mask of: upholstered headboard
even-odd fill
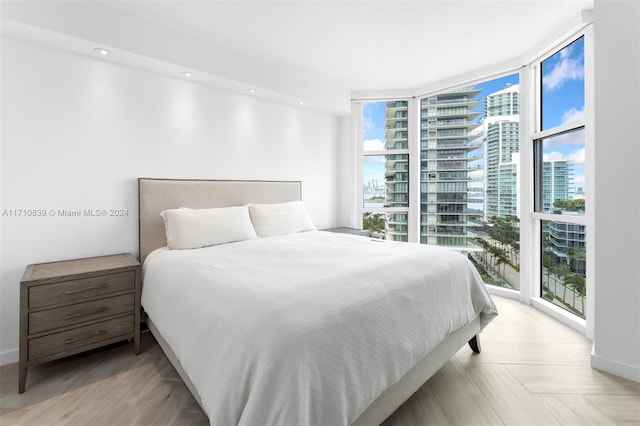
[[[139,220],[139,253],[140,261],[144,262],[148,254],[155,249],[166,246],[166,235],[163,221],[160,214],[163,210],[181,207],[200,208],[208,208],[238,206],[250,203],[267,204],[301,200],[301,181],[256,181],[222,180],[169,179],[147,178],[138,178]]]

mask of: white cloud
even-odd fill
[[[567,157],[563,154],[559,152],[555,151],[553,152],[547,153],[543,155],[543,161],[547,162],[548,161],[566,161]]]
[[[571,58],[571,48],[564,48],[560,53],[560,60],[555,65],[551,71],[543,76],[543,80],[544,90],[548,92],[559,88],[567,81],[584,79],[584,68],[581,62],[580,58]]]
[[[578,110],[574,108],[568,109],[570,110],[565,111],[562,117],[562,123],[565,123],[577,120],[584,118],[584,107],[580,110]]]
[[[568,154],[566,154],[556,151],[551,152],[543,154],[543,161],[566,161],[579,164],[585,164],[585,149],[584,147],[572,152]]]
[[[567,159],[572,162],[575,163],[580,163],[584,164],[585,162],[585,148],[583,147],[569,154],[568,158]]]
[[[364,143],[363,147],[364,151],[384,151],[385,149],[385,143],[379,139],[371,139],[369,140],[365,140]]]

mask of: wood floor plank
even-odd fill
[[[498,425],[504,424],[484,395],[465,371],[461,363],[452,358],[428,382],[449,424],[454,425]]]
[[[117,345],[67,359],[40,365],[30,369],[27,391],[22,394],[17,394],[17,368],[16,364],[0,367],[0,408],[0,424],[31,425],[149,425],[208,425],[208,420],[150,334],[143,336],[143,352],[138,356],[133,355],[132,344]]]
[[[540,402],[561,424],[569,426],[586,426],[590,425],[597,426],[603,426],[616,425],[617,423],[591,404],[585,396],[573,394],[538,394],[536,396]]]
[[[551,365],[538,365],[534,368],[530,365],[506,364],[506,368],[532,393],[558,394],[563,393],[567,394],[618,395],[640,395],[640,384],[585,366]]]
[[[640,398],[635,395],[585,395],[585,397],[592,405],[596,407],[609,418],[618,424],[629,424],[640,425]]]
[[[640,425],[640,384],[589,368],[590,342],[578,333],[517,300],[494,297],[500,314],[482,333],[483,352],[475,355],[466,345],[385,422],[384,426],[477,425],[483,424],[578,425],[597,424]],[[151,335],[144,332],[142,339],[142,354],[134,356],[132,344],[114,345],[72,357],[36,366],[29,370],[26,393],[18,394],[17,363],[0,367],[0,425],[78,425],[82,426],[145,425],[208,425],[208,420]]]
[[[391,416],[381,426],[404,425],[441,426],[448,426],[449,424],[444,413],[437,402],[437,398],[429,384],[425,384],[415,393],[411,399],[404,404]]]
[[[473,380],[489,403],[505,424],[514,425],[555,425],[560,424],[544,407],[535,396],[530,393],[502,364],[461,364],[466,372]]]
[[[590,361],[587,350],[584,345],[567,343],[551,343],[532,345],[526,345],[522,344],[518,345],[513,342],[485,342],[480,336],[484,346],[488,346],[488,349],[481,354],[481,356],[476,356],[472,351],[465,348],[457,353],[456,357],[459,361],[466,362],[482,363],[505,364],[538,364],[574,366],[578,365],[589,367]],[[528,346],[525,350],[524,346]]]

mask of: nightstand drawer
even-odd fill
[[[32,339],[28,342],[29,359],[33,360],[58,353],[68,351],[119,336],[128,336],[133,337],[134,325],[133,315],[130,315],[66,331]]]
[[[69,304],[82,301],[93,297],[97,297],[124,291],[134,291],[135,287],[135,272],[133,271],[119,273],[68,281],[51,284],[34,286],[29,288],[29,309],[37,308],[61,304]]]
[[[119,296],[111,297],[82,303],[65,306],[48,310],[29,313],[29,335],[30,335],[62,327],[74,325],[82,322],[94,320],[120,314],[133,313],[135,300],[133,294],[127,294]]]
[[[20,284],[20,339],[18,392],[25,392],[28,369],[35,365],[80,353],[124,340],[133,340],[135,354],[140,354],[141,286],[141,264],[131,253],[109,255],[31,264],[27,265]]]

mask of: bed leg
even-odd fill
[[[475,335],[473,338],[468,341],[468,343],[473,352],[477,353],[481,353],[481,348],[479,335]]]

